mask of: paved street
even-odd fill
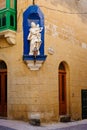
[[[0,119],[0,130],[87,130],[87,120],[78,121],[67,123],[61,123],[59,122],[60,123],[48,124],[43,124],[39,127],[33,126],[31,125],[27,122],[19,121],[7,120]]]
[[[15,130],[15,129],[4,126],[0,126],[0,130]]]
[[[73,126],[70,127],[60,128],[54,129],[57,130],[87,130],[87,125],[83,125],[85,124],[81,125]],[[52,130],[51,128],[50,130]]]

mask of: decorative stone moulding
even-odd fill
[[[48,56],[44,54],[44,31],[45,33],[44,29],[45,31],[44,22],[44,16],[42,12],[38,6],[36,5],[32,5],[28,7],[23,14],[23,40],[24,44],[23,49],[23,59],[25,63],[26,63],[28,68],[31,70],[39,70],[41,67],[43,63],[44,61],[45,63],[45,61],[47,57]]]
[[[39,70],[41,68],[43,61],[36,61],[35,63],[32,61],[27,60],[26,62],[29,69],[32,70]]]
[[[0,34],[0,36],[4,36],[9,44],[14,45],[16,42],[16,32],[11,30],[4,30],[6,31],[1,31]]]
[[[37,57],[31,56],[24,56],[24,59],[23,59],[27,65],[27,67],[31,70],[39,70],[46,59],[47,56],[35,56]]]

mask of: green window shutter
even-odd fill
[[[8,29],[16,31],[16,27],[17,23],[16,25],[17,17],[17,0],[1,0],[2,2],[2,4],[0,6],[0,32],[5,30],[9,30]]]

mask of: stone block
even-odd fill
[[[60,122],[70,122],[71,121],[71,117],[67,115],[62,116],[60,118]]]
[[[29,123],[32,125],[36,126],[40,126],[41,123],[40,118],[40,114],[38,113],[30,113],[29,116]]]

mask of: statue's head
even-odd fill
[[[36,27],[36,24],[34,22],[31,22],[31,27],[34,27],[32,28]]]

